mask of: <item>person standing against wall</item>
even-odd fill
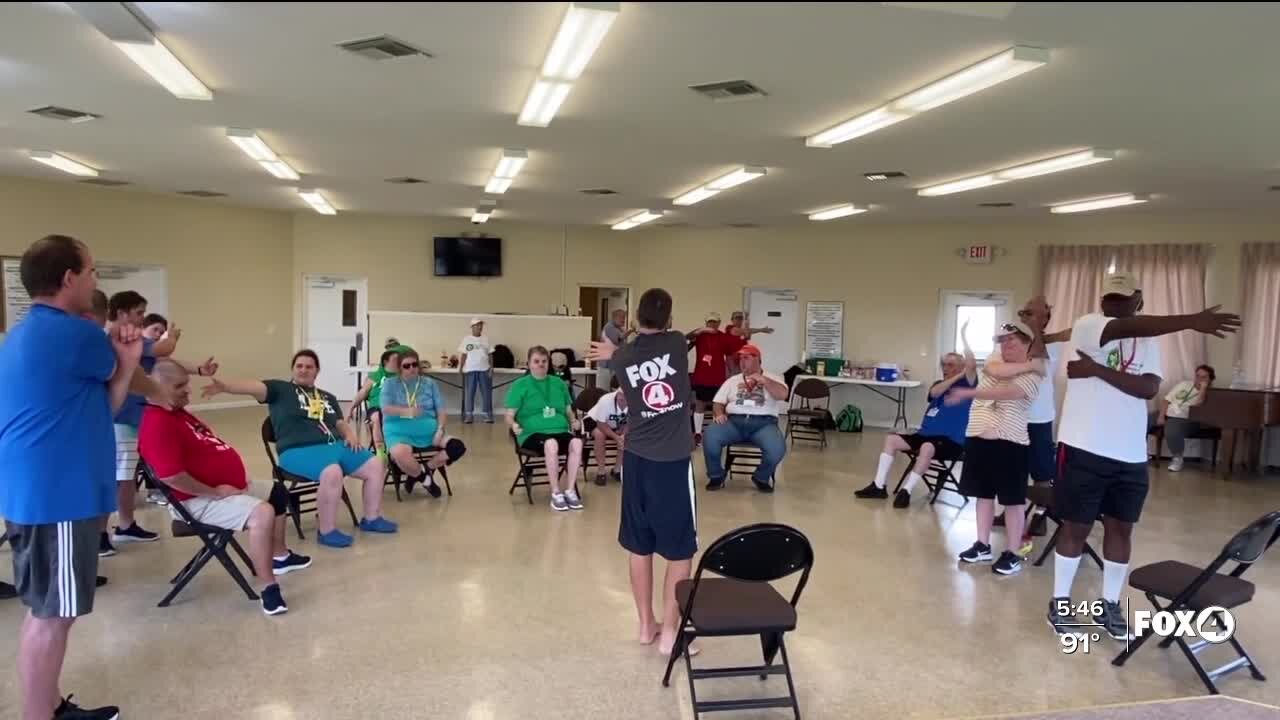
[[[602,328],[599,339],[603,342],[608,342],[615,346],[622,346],[631,335],[635,333],[635,328],[626,329],[626,309],[618,308],[612,311],[609,321]],[[613,377],[610,360],[601,360],[596,362],[597,370],[597,387],[606,391],[610,390]]]
[[[463,424],[470,424],[476,414],[476,396],[480,394],[483,404],[483,418],[486,423],[494,423],[492,404],[492,356],[493,346],[484,334],[484,321],[478,317],[472,319],[470,324],[471,332],[462,339],[458,348],[461,358],[459,368],[463,378]]]

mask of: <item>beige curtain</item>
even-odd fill
[[[1161,244],[1157,245],[1130,245],[1113,247],[1116,270],[1133,272],[1142,291],[1145,303],[1142,313],[1153,315],[1177,315],[1198,312],[1205,308],[1205,280],[1208,249],[1204,245],[1189,244],[1183,245]],[[1206,335],[1189,331],[1160,337],[1163,362],[1163,379],[1166,387],[1194,376],[1195,367],[1208,359]],[[1218,368],[1219,376],[1230,377],[1230,368]]]
[[[1068,328],[1081,316],[1098,310],[1101,285],[1112,256],[1112,249],[1104,246],[1085,246],[1048,245],[1040,247],[1040,291],[1053,311],[1048,330],[1052,332]]]
[[[1270,386],[1280,386],[1280,243],[1246,243],[1242,250],[1242,275],[1243,281],[1242,328],[1238,336],[1237,362],[1248,382]]]

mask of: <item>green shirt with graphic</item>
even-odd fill
[[[506,395],[506,408],[515,411],[515,420],[522,430],[516,439],[521,446],[532,434],[561,434],[570,432],[571,424],[565,413],[572,401],[567,384],[559,377],[549,375],[541,379],[536,379],[531,375],[525,375],[512,383]]]
[[[267,391],[263,404],[267,405],[270,419],[275,432],[277,451],[281,453],[293,448],[332,443],[343,441],[338,428],[338,423],[341,419],[339,401],[333,394],[316,388],[304,388],[291,382],[278,380],[264,380]],[[322,404],[322,418],[318,419],[309,416],[310,403],[317,400]]]

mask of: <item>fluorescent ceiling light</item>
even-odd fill
[[[75,175],[85,177],[96,177],[100,174],[98,170],[51,151],[32,151],[28,154],[31,159],[62,171]]]
[[[542,77],[575,80],[580,76],[619,13],[619,4],[615,2],[603,3],[571,3],[564,17],[542,67]]]
[[[808,214],[808,219],[812,221],[823,221],[845,217],[866,212],[870,208],[864,207],[860,207],[853,204],[849,203]]]
[[[476,208],[471,216],[471,222],[478,224],[486,223],[496,209],[496,205],[488,204],[490,205],[482,205]]]
[[[732,188],[763,176],[767,173],[767,168],[756,166],[744,166],[685,193],[674,199],[672,203],[682,206],[692,205],[714,196],[725,190]]]
[[[261,139],[254,130],[241,128],[227,128],[227,137],[246,154],[274,176],[281,179],[296,181],[300,176],[292,167],[278,157]]]
[[[526,150],[521,148],[504,148],[499,162],[493,174],[485,187],[485,192],[489,194],[500,194],[505,193],[528,159],[528,154]]]
[[[1024,46],[1016,46],[900,97],[881,107],[853,118],[807,138],[806,145],[812,147],[829,147],[861,136],[1013,78],[1047,64],[1050,55],[1047,49]]]
[[[318,190],[298,188],[297,194],[312,207],[316,212],[326,215],[335,215],[337,212]]]
[[[539,78],[532,87],[517,121],[519,125],[538,127],[547,127],[572,88],[570,83]]]
[[[156,38],[149,43],[141,43],[117,41],[116,46],[121,50],[135,63],[172,94],[180,99],[197,100],[212,100],[212,92],[189,70]]]
[[[1051,206],[1050,211],[1055,214],[1076,213],[1145,203],[1149,200],[1148,196],[1129,193],[1070,202]]]
[[[1115,153],[1111,151],[1091,149],[1086,150],[1015,166],[972,177],[960,179],[920,189],[917,193],[922,196],[936,196],[965,191],[1077,168],[1108,161],[1114,159]]]
[[[483,191],[487,194],[504,194],[514,181],[508,178],[490,178]]]
[[[659,210],[643,210],[613,225],[611,229],[618,230],[628,230],[637,226],[657,219],[663,217],[665,211]]]

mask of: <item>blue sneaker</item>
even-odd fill
[[[310,567],[312,561],[310,557],[298,554],[290,550],[284,559],[277,559],[273,558],[273,570],[275,575],[281,575]]]
[[[335,548],[345,548],[351,546],[354,541],[353,537],[342,532],[339,530],[335,529],[327,533],[323,533],[317,532],[317,540],[319,544]]]
[[[368,532],[390,534],[398,532],[398,525],[380,516],[373,519],[362,519],[359,526],[361,530]]]

